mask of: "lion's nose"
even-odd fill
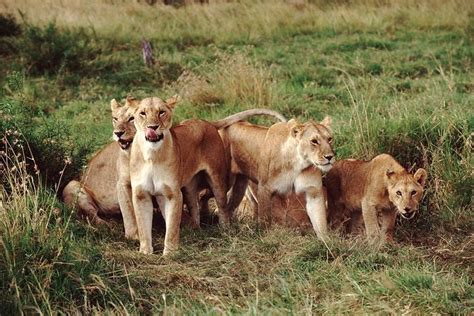
[[[114,132],[115,135],[119,138],[126,132],[123,131],[117,131],[119,132]]]
[[[404,211],[409,212],[411,212],[411,208],[410,207],[406,207],[405,206]]]
[[[158,129],[159,125],[148,125],[147,128],[155,130]]]
[[[335,156],[333,155],[325,155],[324,157],[329,161]]]

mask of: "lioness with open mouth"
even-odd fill
[[[126,195],[126,188],[130,185],[129,172],[128,168],[130,147],[136,131],[133,121],[133,112],[131,108],[136,102],[135,98],[128,97],[124,105],[120,105],[115,99],[111,101],[111,106],[114,130],[113,135],[115,142],[109,144],[95,155],[90,161],[81,181],[73,180],[68,183],[63,190],[62,195],[63,200],[67,205],[71,207],[75,206],[81,216],[85,217],[93,224],[102,224],[107,223],[99,216],[116,216],[122,214],[124,218],[124,224],[134,220],[134,216],[126,216],[130,213],[131,205],[131,199],[127,204]],[[128,238],[137,238],[137,231],[131,231],[130,225],[125,224],[125,233]],[[129,205],[128,209],[125,205]]]
[[[131,185],[129,165],[130,159],[130,147],[133,141],[136,131],[134,123],[134,111],[140,101],[132,97],[127,97],[125,104],[123,106],[114,99],[111,102],[111,106],[113,122],[113,138],[117,141],[121,148],[118,154],[117,163],[118,180],[116,185],[117,197],[119,203],[124,225],[125,237],[129,239],[138,239],[138,233],[135,215],[132,202]]]
[[[393,157],[387,154],[381,154],[369,161],[355,160],[351,159],[338,161],[327,175],[326,182],[328,197],[329,218],[336,228],[346,222],[346,232],[353,232],[359,228],[361,224],[365,224],[366,234],[371,241],[382,240],[380,241],[392,240],[396,217],[399,213],[403,218],[410,219],[415,215],[423,195],[423,190],[427,177],[427,173],[425,169],[420,168],[413,174],[408,173]]]
[[[305,193],[306,199],[306,209],[314,230],[321,239],[327,234],[326,205],[322,185],[322,173],[330,170],[335,159],[332,147],[332,132],[330,126],[331,120],[327,116],[322,122],[318,123],[311,121],[301,124],[292,119],[286,123],[275,123],[270,128],[246,123],[236,123],[222,130],[221,134],[231,153],[231,171],[235,178],[235,182],[229,204],[230,209],[238,206],[244,194],[249,179],[258,184],[257,193],[258,206],[257,215],[258,221],[267,226],[271,221],[271,199],[274,194],[284,195],[294,190],[297,193]]]

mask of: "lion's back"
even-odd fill
[[[116,161],[117,161],[120,149],[119,145],[115,142],[108,145],[97,153],[90,161],[86,171],[83,176],[82,181],[87,188],[94,193],[96,200],[100,205],[101,209],[114,209],[118,204],[116,186],[118,179],[117,165]]]

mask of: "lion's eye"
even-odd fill
[[[398,191],[396,192],[397,196],[402,196],[402,195],[401,191]]]
[[[311,144],[316,145],[320,144],[318,143],[320,142],[316,139],[312,139],[311,142]]]
[[[417,193],[417,191],[413,190],[411,193],[412,196],[415,196]]]
[[[331,138],[328,138],[328,143],[332,143],[333,139],[334,138],[329,137]]]
[[[146,116],[146,114],[143,110],[142,112],[140,112],[141,117],[142,116]]]
[[[133,121],[134,119],[134,117],[133,116],[129,118],[128,121],[129,122]]]
[[[166,112],[162,110],[159,111],[159,116],[163,116]]]
[[[115,117],[113,117],[113,121],[117,121],[117,118]]]

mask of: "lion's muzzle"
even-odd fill
[[[119,144],[121,148],[125,150],[129,148],[129,147],[133,141],[133,139],[127,140],[120,138],[118,141]]]
[[[415,214],[415,210],[409,208],[405,208],[404,210],[405,211],[401,213],[401,216],[406,219],[411,219],[413,218]]]
[[[162,140],[164,136],[163,133],[159,133],[155,130],[159,127],[157,126],[148,126],[145,133],[145,139],[150,142],[158,142]]]

